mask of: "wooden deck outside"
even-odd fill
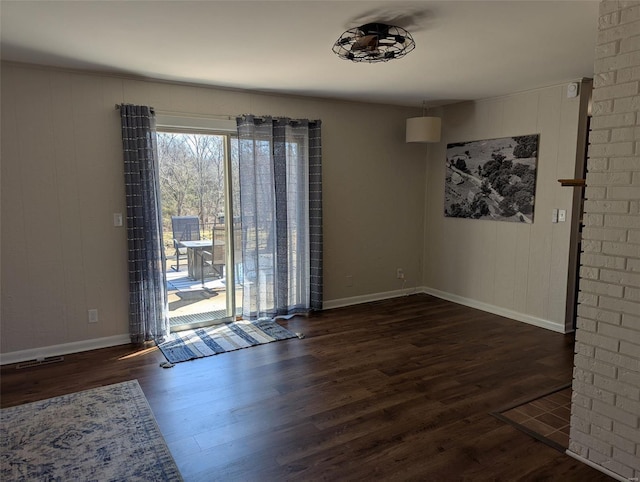
[[[186,260],[181,262],[179,272],[170,267],[175,265],[175,259],[167,259],[167,289],[170,321],[172,326],[185,324],[182,320],[209,313],[212,318],[221,318],[226,316],[226,307],[227,299],[225,281],[218,278],[212,277],[206,278],[204,287],[200,280],[191,279],[188,275]],[[236,286],[236,303],[239,308],[242,301],[242,286]]]

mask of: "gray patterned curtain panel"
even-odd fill
[[[235,209],[240,215],[242,230],[242,253],[243,317],[249,319],[270,317],[322,309],[323,282],[322,277],[322,189],[321,160],[321,122],[283,118],[260,118],[248,115],[238,118],[240,207]]]
[[[164,256],[162,234],[162,214],[161,210],[156,148],[155,116],[150,107],[122,104],[120,108],[122,127],[124,166],[127,210],[128,261],[129,279],[129,324],[131,340],[135,343],[161,339],[169,333],[168,307],[166,292],[166,277],[164,271]]]

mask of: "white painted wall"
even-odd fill
[[[565,320],[573,188],[561,187],[557,179],[575,177],[580,98],[566,98],[566,84],[556,86],[498,98],[455,104],[439,109],[443,119],[442,142],[429,146],[425,212],[424,284],[426,291],[449,299],[562,332],[571,328],[571,320]],[[450,218],[445,218],[443,212],[446,143],[540,133],[538,169],[533,224]],[[551,224],[552,208],[567,209],[567,222]]]
[[[397,290],[402,286],[395,276],[396,267],[405,268],[407,287],[421,285],[422,266],[425,147],[404,143],[404,119],[418,114],[417,109],[214,89],[65,71],[15,64],[3,63],[1,82],[2,122],[2,173],[1,352],[5,363],[7,353],[34,357],[46,347],[59,346],[61,351],[78,351],[81,347],[126,340],[128,295],[125,228],[112,227],[112,213],[125,211],[125,202],[119,114],[114,105],[124,102],[151,105],[159,111],[204,115],[268,114],[323,119],[324,236],[325,299],[329,306],[333,301]],[[87,309],[98,308],[101,320],[96,324],[87,324]],[[345,276],[352,275],[352,286],[348,287]]]
[[[204,115],[270,114],[323,119],[323,134],[325,306],[332,307],[421,290],[563,332],[572,190],[560,187],[556,179],[574,177],[579,101],[565,97],[565,85],[494,99],[443,107],[443,142],[431,146],[404,143],[404,120],[419,113],[408,108],[205,88],[5,63],[2,69],[2,190],[1,333],[0,349],[3,364],[13,356],[32,358],[41,353],[66,352],[127,341],[127,274],[125,229],[112,227],[112,213],[125,211],[119,114],[114,105],[123,102],[153,105],[159,112]],[[530,225],[445,218],[442,213],[445,143],[540,132],[541,138],[535,221]],[[551,225],[551,207],[568,209],[568,223]],[[98,308],[101,322],[87,324],[87,309]],[[397,267],[405,270],[405,283],[395,277]]]

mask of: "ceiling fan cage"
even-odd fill
[[[400,59],[415,48],[415,43],[410,33],[401,27],[378,23],[370,23],[345,31],[334,44],[332,49],[340,58],[356,62],[386,62],[393,59]]]

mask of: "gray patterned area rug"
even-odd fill
[[[69,481],[73,480],[116,481],[183,481],[179,471],[161,433],[148,403],[136,379],[126,382],[70,394],[1,410],[0,443],[0,481]]]
[[[170,334],[166,341],[157,345],[171,364],[209,356],[267,343],[294,338],[300,336],[278,325],[274,320],[265,320],[252,321],[243,320],[215,325],[205,328],[175,332]]]

